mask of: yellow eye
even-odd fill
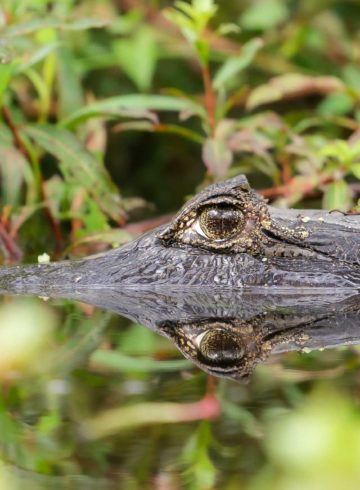
[[[198,347],[201,354],[206,361],[212,364],[224,367],[230,366],[242,359],[244,355],[244,348],[240,344],[239,339],[234,338],[234,336],[224,330],[219,328],[215,328],[207,331],[199,336],[198,343]]]
[[[200,225],[201,229],[206,236],[211,239],[218,240],[226,239],[231,237],[242,230],[244,226],[244,215],[238,208],[230,204],[223,204],[219,205],[211,205],[203,208],[200,215]]]

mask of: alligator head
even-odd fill
[[[360,217],[320,211],[283,210],[270,207],[249,185],[245,177],[239,176],[232,179],[209,186],[185,204],[170,224],[159,228],[115,250],[85,259],[40,265],[0,269],[0,288],[1,292],[38,294],[48,296],[70,296],[78,289],[119,285],[123,287],[138,288],[143,286],[190,287],[210,288],[216,286],[235,288],[262,287],[295,288],[343,288],[357,289],[360,285]]]

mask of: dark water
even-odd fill
[[[297,488],[290,483],[293,474],[311,486],[320,478],[318,489],[327,480],[332,460],[345,444],[354,444],[360,435],[358,418],[359,360],[357,345],[360,341],[360,300],[355,290],[319,291],[315,294],[308,290],[140,289],[91,289],[76,292],[79,303],[60,300],[43,303],[39,300],[15,300],[10,305],[16,312],[12,332],[18,328],[17,314],[25,309],[29,325],[34,324],[43,340],[33,351],[33,358],[6,367],[0,363],[1,387],[0,414],[1,444],[0,489],[136,489],[285,488]],[[338,470],[339,476],[346,472],[354,486],[360,479],[356,464],[351,460],[359,451],[355,449]],[[42,329],[41,322],[50,311],[56,315],[51,333]],[[317,449],[324,459],[316,463],[316,447],[324,439],[329,442]],[[7,325],[8,317],[0,311],[0,325]],[[341,433],[336,443],[334,428]],[[317,466],[313,473],[309,472],[314,461]],[[294,445],[299,448],[294,456],[291,451]],[[319,436],[313,428],[323,427]]]

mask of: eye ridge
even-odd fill
[[[245,223],[245,218],[243,213],[237,206],[226,203],[221,204],[210,204],[203,207],[200,212],[199,221],[200,227],[202,231],[209,239],[220,240],[228,239],[243,230]]]

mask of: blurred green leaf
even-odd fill
[[[155,354],[160,340],[157,334],[140,324],[132,324],[125,332],[121,332],[118,343],[118,347],[121,352],[127,355],[131,355],[144,356],[144,355],[151,356]]]
[[[335,158],[343,163],[350,163],[352,157],[351,152],[350,146],[346,141],[342,140],[336,140],[331,142],[325,146],[319,151],[321,155],[326,157]]]
[[[144,114],[140,111],[175,111],[173,112],[187,111],[205,118],[205,111],[202,106],[188,99],[184,99],[176,97],[156,95],[140,95],[125,95],[110,98],[90,104],[72,114],[62,122],[62,126],[71,127],[85,121],[86,119],[98,116],[116,116],[121,117],[123,113],[125,118],[129,116],[129,110],[133,112],[136,117],[142,118]]]
[[[257,52],[263,45],[263,40],[256,38],[251,40],[243,46],[240,55],[235,57],[228,57],[224,63],[217,72],[213,80],[213,85],[216,90],[226,88],[226,85],[230,82],[243,70],[252,62]]]
[[[210,426],[207,421],[202,421],[195,432],[190,438],[183,450],[183,459],[187,466],[187,468],[184,474],[184,478],[189,484],[189,488],[193,490],[200,489],[208,489],[212,488],[216,480],[217,470],[209,455],[209,448],[212,442],[212,436]]]
[[[72,244],[72,248],[82,244],[91,243],[106,243],[116,247],[132,240],[133,236],[125,231],[121,229],[113,228],[104,230],[99,232],[97,227],[97,231],[92,233],[82,231],[77,233],[76,241]]]
[[[360,67],[354,63],[350,63],[348,64],[342,68],[342,77],[346,84],[351,88],[356,89],[354,90],[359,90],[360,84]]]
[[[232,23],[223,23],[225,24],[221,24],[216,31],[218,35],[223,36],[225,36],[229,34],[238,33],[241,31],[240,27],[236,24]]]
[[[34,185],[34,180],[32,172],[28,162],[22,154],[17,149],[12,146],[2,145],[0,141],[0,161],[1,201],[3,205],[8,204],[16,206],[20,203],[22,191],[22,187],[26,182],[30,188]]]
[[[17,65],[15,74],[22,73],[35,65],[46,58],[47,56],[58,48],[59,44],[58,42],[54,42],[45,45],[39,48],[38,50],[34,51],[30,57]]]
[[[77,235],[79,237],[93,233],[107,230],[109,226],[105,214],[101,210],[98,204],[93,199],[88,197],[85,203],[86,210],[81,212],[81,219],[83,223],[84,227],[77,231]]]
[[[295,409],[280,413],[274,410],[268,414],[266,436],[264,447],[268,458],[268,463],[273,470],[269,473],[268,467],[261,472],[263,477],[266,476],[266,487],[261,487],[261,480],[258,474],[254,475],[252,489],[265,488],[272,490],[283,490],[303,488],[337,490],[339,487],[354,490],[360,487],[360,469],[358,463],[360,452],[359,438],[360,434],[360,426],[357,408],[344,393],[330,389],[318,387],[307,399],[304,404]]]
[[[179,360],[163,360],[159,361],[149,358],[141,357],[128,356],[117,351],[96,350],[91,356],[90,361],[101,367],[122,372],[166,372],[186,370],[191,369],[194,365],[189,361],[181,359]]]
[[[0,380],[5,381],[12,378],[16,372],[17,377],[29,376],[31,374],[38,373],[44,370],[46,357],[50,355],[54,331],[57,325],[57,320],[52,310],[47,306],[38,300],[26,300],[22,299],[1,306],[0,311],[0,345],[2,350],[0,358]]]
[[[15,62],[7,64],[2,64],[0,61],[0,108],[2,105],[3,97],[4,93],[7,89],[10,81],[14,73],[16,68],[16,64]]]
[[[352,174],[358,179],[360,179],[360,163],[355,163],[351,165],[349,169]]]
[[[289,14],[287,5],[282,0],[257,0],[250,3],[250,5],[241,16],[240,21],[242,27],[249,30],[264,30],[272,28],[285,21]]]
[[[355,101],[353,97],[346,93],[334,93],[326,97],[319,105],[317,110],[320,115],[325,116],[331,116],[344,115],[348,113],[354,109]]]
[[[267,104],[286,99],[297,97],[303,97],[307,95],[328,95],[334,92],[338,92],[344,89],[344,85],[338,78],[330,76],[311,76],[295,73],[288,73],[281,76],[272,78],[268,83],[259,86],[254,89],[247,100],[246,105],[248,109],[254,109],[260,105]]]
[[[64,118],[84,106],[84,96],[79,73],[77,71],[76,60],[74,59],[74,55],[70,49],[62,45],[57,51],[57,88],[59,96],[59,112],[60,118]]]
[[[206,140],[203,146],[203,153],[202,151],[203,160],[209,172],[209,174],[214,176],[217,178],[221,178],[225,176],[230,167],[233,160],[233,155],[231,151],[223,140],[219,139],[214,139],[210,138]]]
[[[115,41],[113,47],[117,58],[120,65],[126,74],[134,83],[140,91],[148,91],[151,87],[158,57],[158,52],[156,39],[152,30],[143,28],[136,31],[132,38],[128,39],[123,39]]]
[[[199,58],[202,64],[207,64],[209,56],[209,43],[204,35],[204,31],[210,21],[216,14],[218,7],[213,0],[192,0],[191,4],[184,1],[175,1],[175,8],[171,8],[165,11],[165,16],[172,22],[179,27],[187,41],[195,47]]]
[[[49,28],[73,31],[79,31],[94,28],[100,28],[105,26],[107,24],[103,20],[91,18],[82,18],[77,20],[69,21],[65,19],[59,19],[52,17],[45,17],[43,18],[39,18],[9,26],[5,31],[5,35],[10,38],[13,37],[28,35],[38,31],[42,29]]]
[[[60,163],[60,168],[66,181],[73,184],[75,183],[84,187],[90,195],[94,198],[98,205],[108,216],[117,221],[122,214],[121,200],[118,192],[111,180],[105,168],[92,154],[87,151],[73,134],[64,129],[48,125],[38,125],[36,126],[27,126],[23,128],[23,132],[47,152],[56,157]]]
[[[351,206],[351,193],[348,184],[343,180],[337,180],[326,186],[323,198],[323,209],[333,210],[335,209],[343,211],[347,211]]]

